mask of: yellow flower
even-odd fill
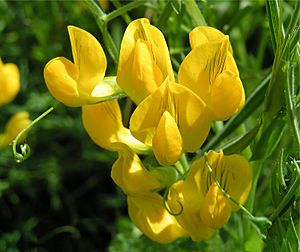
[[[31,122],[29,118],[29,114],[26,112],[19,112],[10,118],[5,127],[4,133],[0,134],[0,149],[4,148],[10,144],[17,136],[22,129],[28,126]],[[20,137],[19,142],[22,142],[26,136],[26,134],[23,134],[21,138]]]
[[[124,34],[121,45],[119,64],[118,66],[117,81],[118,85],[123,89],[134,102],[138,104],[146,97],[157,89],[165,79],[167,76],[171,81],[175,81],[167,45],[163,35],[160,30],[150,24],[148,19],[143,18],[135,20],[129,24]]]
[[[104,52],[99,42],[89,33],[81,29],[74,26],[68,26],[68,30],[71,44],[74,63],[63,57],[57,57],[48,62],[44,69],[44,76],[46,84],[51,94],[59,101],[69,106],[81,106],[85,104],[90,104],[99,102],[105,100],[105,97],[112,95],[117,91],[114,89],[119,87],[110,85],[111,80],[109,78],[108,82],[104,79],[107,63]]]
[[[20,76],[18,68],[15,64],[11,63],[8,63],[4,64],[0,57],[0,106],[2,106],[12,101],[16,96],[19,91],[20,87]]]
[[[202,219],[200,213],[200,207],[203,201],[203,197],[197,189],[197,186],[200,181],[194,181],[188,178],[186,181],[179,181],[172,185],[170,189],[169,195],[167,199],[167,204],[170,210],[175,216],[176,220],[192,239],[194,241],[208,240],[212,236],[213,232],[212,228],[206,225]]]
[[[165,165],[173,165],[180,157],[183,152],[194,152],[201,146],[208,134],[211,120],[205,103],[189,89],[172,81],[167,78],[157,90],[142,101],[131,116],[130,125],[130,130],[134,137],[148,145],[152,145],[153,151],[160,164]]]
[[[126,145],[122,143],[114,143],[114,148],[119,152],[119,157],[112,167],[111,176],[115,183],[122,189],[125,194],[133,196],[145,193],[152,191],[157,190],[162,186],[160,182],[146,169],[136,153],[135,153]]]
[[[244,204],[247,198],[251,188],[252,178],[252,170],[247,160],[243,157],[239,155],[235,155],[225,156],[221,150],[220,154],[213,151],[209,151],[206,161],[204,156],[194,162],[186,180],[177,182],[171,187],[168,201],[171,211],[177,211],[181,203],[182,209],[182,213],[176,217],[178,222],[189,234],[194,241],[207,239],[212,235],[212,230],[221,228],[228,220],[232,211],[238,210],[238,206],[231,202],[223,193],[217,185],[210,173],[207,165],[209,165],[221,186],[234,200],[240,204]]]
[[[164,206],[163,202],[163,198],[157,193],[149,193],[136,196],[127,196],[128,208],[128,212],[131,219],[138,228],[149,238],[154,241],[161,243],[169,243],[179,238],[187,235],[185,231],[179,225],[174,217],[168,213]]]
[[[113,100],[109,101],[100,103],[93,105],[86,105],[82,106],[82,116],[83,124],[87,132],[92,140],[98,145],[103,148],[114,151],[116,150],[116,145],[113,143],[124,143],[138,153],[145,153],[149,151],[150,147],[142,143],[133,137],[128,129],[123,126],[122,120],[122,116],[118,101]]]
[[[245,98],[243,86],[239,77],[239,73],[236,64],[232,55],[232,51],[228,36],[225,35],[216,29],[211,27],[202,26],[194,29],[190,34],[190,42],[192,50],[185,58],[181,65],[178,73],[179,83],[187,87],[192,90],[207,104],[208,108],[212,111],[213,119],[218,120],[225,120],[239,111],[244,104]]]

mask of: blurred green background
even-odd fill
[[[23,163],[17,164],[14,160],[10,147],[0,152],[0,251],[178,251],[263,251],[293,251],[297,246],[299,231],[299,202],[296,194],[280,214],[281,221],[269,228],[249,221],[241,211],[233,214],[228,224],[210,241],[194,243],[187,239],[165,246],[156,244],[143,237],[127,218],[126,197],[113,183],[110,177],[110,169],[117,155],[99,148],[89,138],[82,126],[80,109],[59,105],[55,110],[31,129],[26,140],[31,150],[31,157]],[[106,43],[88,4],[84,1],[10,1],[0,0],[0,56],[4,63],[13,62],[19,66],[21,73],[21,90],[14,102],[0,109],[0,129],[3,130],[5,123],[11,115],[18,111],[29,110],[32,120],[57,103],[49,94],[43,79],[43,68],[48,61],[57,56],[64,56],[72,60],[71,51],[66,25],[75,25],[92,33],[102,44],[108,59],[107,75],[116,75],[117,62],[109,52]],[[242,80],[248,97],[261,85],[260,97],[255,95],[249,116],[243,119],[242,124],[220,140],[214,147],[220,146],[251,129],[257,125],[262,114],[266,84],[270,79],[275,53],[266,1],[240,1],[203,1],[197,2],[207,23],[229,35]],[[275,133],[264,140],[258,135],[248,143],[242,154],[248,157],[257,156],[256,160],[252,163],[257,184],[246,206],[256,216],[271,216],[280,201],[296,179],[294,169],[290,168],[283,169],[283,179],[287,179],[286,188],[275,187],[277,172],[279,161],[291,163],[289,157],[295,157],[297,147],[285,116]],[[118,49],[128,22],[132,19],[146,16],[164,33],[170,50],[174,70],[177,72],[181,62],[189,51],[188,34],[196,25],[186,1],[137,1],[135,7],[109,22],[107,28]],[[281,4],[282,24],[286,27],[293,14],[297,2],[280,0]],[[225,128],[222,123],[215,123],[206,144]],[[107,14],[131,2],[119,1],[110,1]],[[266,152],[255,151],[259,143],[269,144]],[[299,106],[299,86],[296,86],[297,101]],[[281,245],[289,243],[284,240],[285,235],[292,245]],[[259,234],[266,235],[265,240]],[[126,101],[121,101],[123,108]]]

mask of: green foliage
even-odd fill
[[[72,24],[91,32],[102,44],[108,59],[107,75],[116,75],[119,50],[123,32],[130,21],[136,18],[147,16],[164,34],[169,47],[173,68],[177,72],[180,64],[189,51],[188,34],[195,26],[207,24],[215,27],[229,35],[246,93],[246,103],[242,111],[223,124],[217,123],[196,158],[210,149],[223,149],[226,154],[240,152],[250,159],[253,170],[253,185],[251,194],[245,206],[254,216],[266,216],[273,222],[269,227],[241,211],[232,214],[230,221],[211,240],[196,243],[188,239],[179,240],[169,245],[163,245],[150,241],[132,224],[127,215],[125,197],[115,186],[110,178],[110,169],[117,154],[100,149],[89,138],[82,127],[80,110],[59,106],[52,113],[32,127],[25,142],[31,147],[31,158],[20,164],[15,163],[10,147],[0,152],[0,251],[137,251],[173,251],[177,252],[192,251],[210,252],[215,251],[297,251],[299,245],[300,225],[299,220],[300,214],[299,187],[300,132],[299,125],[300,118],[299,1],[196,1],[189,0],[159,1],[111,1],[109,10],[103,11],[96,1],[36,1],[30,2],[1,0],[0,5],[0,55],[3,61],[16,63],[21,71],[22,90],[14,102],[0,109],[0,129],[2,130],[10,115],[18,111],[29,111],[33,120],[56,103],[47,90],[43,78],[43,68],[48,61],[57,56],[64,56],[71,59],[71,53],[66,26]],[[120,102],[125,108],[125,100]]]

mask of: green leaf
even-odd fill
[[[118,17],[124,15],[129,11],[139,7],[146,4],[146,1],[144,0],[137,0],[135,1],[134,1],[121,7],[120,7],[103,17],[104,22],[108,23],[109,21]],[[127,21],[130,21],[129,15],[123,18]]]
[[[229,34],[231,30],[240,24],[241,20],[249,14],[250,14],[255,11],[255,10],[256,9],[251,6],[247,6],[235,12],[235,14],[227,24],[226,22],[226,26],[224,28],[224,32],[225,34]]]
[[[182,2],[181,0],[172,0],[171,3],[171,5],[174,11],[178,16],[180,12],[181,12]]]
[[[166,24],[169,18],[172,13],[172,5],[171,3],[173,2],[167,2],[167,3],[164,8],[156,23],[155,24],[157,28],[161,29],[166,26]]]
[[[290,187],[286,189],[286,192],[282,198],[282,199],[279,204],[276,204],[276,208],[273,212],[270,218],[272,222],[284,214],[284,213],[300,196],[300,170],[298,164],[297,164],[294,159],[294,162],[286,168],[293,176],[291,176],[289,183],[290,183]],[[294,163],[295,169],[293,166]]]
[[[287,189],[287,188],[284,177],[285,171],[285,165],[286,155],[287,155],[284,150],[285,149],[282,149],[279,157],[278,158],[278,165],[274,168],[274,172],[272,174],[271,182],[272,200],[276,206],[280,202],[283,196]]]
[[[269,25],[271,34],[271,39],[274,52],[277,49],[279,44],[280,44],[284,37],[284,32],[283,23],[281,12],[281,1],[279,0],[270,0],[266,1],[266,7],[269,21]]]
[[[187,11],[191,18],[195,27],[198,26],[202,25],[206,25],[206,23],[205,19],[202,14],[199,8],[194,0],[183,0],[185,6]]]
[[[275,116],[269,125],[269,126],[264,129],[261,130],[261,136],[258,142],[251,147],[253,155],[252,154],[251,160],[257,160],[262,158],[266,158],[271,155],[278,145],[280,141],[286,126],[286,113],[282,112],[279,112],[276,117]]]
[[[295,51],[299,41],[299,9],[294,11],[294,12],[287,30],[291,32],[285,37],[283,26],[283,21],[281,16],[280,1],[267,1],[267,6],[270,10],[269,17],[269,25],[271,32],[271,34],[274,38],[276,45],[275,50],[275,57],[272,70],[272,77],[266,94],[265,103],[265,123],[268,124],[272,118],[285,104],[284,91],[284,87],[286,80],[286,71],[284,71],[285,66],[287,61],[289,61],[293,55],[291,54]],[[296,7],[299,7],[299,4],[296,4]]]
[[[292,130],[295,138],[296,145],[298,149],[298,158],[300,158],[300,127],[299,123],[300,119],[300,112],[299,114],[300,108],[298,107],[297,109],[296,100],[296,95],[295,91],[300,91],[298,85],[298,89],[296,86],[298,83],[299,86],[300,77],[299,78],[300,70],[299,72],[300,67],[300,63],[299,60],[292,62],[288,60],[285,67],[286,75],[286,80],[284,83],[284,89],[285,99],[287,110],[288,115],[291,127]]]
[[[242,151],[247,147],[256,136],[261,126],[261,125],[260,121],[256,126],[247,132],[243,135],[231,141],[225,145],[219,148],[222,149],[223,149],[224,154],[228,155],[241,152]]]
[[[258,233],[254,231],[252,232],[251,233],[249,239],[246,241],[245,246],[245,251],[248,252],[258,252],[262,251],[264,244],[263,240],[261,238],[258,234]]]

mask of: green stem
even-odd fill
[[[184,170],[184,173],[188,171],[189,169],[189,164],[185,153],[183,153],[179,160]]]
[[[125,14],[129,11],[138,7],[142,5],[145,5],[146,1],[144,0],[138,0],[134,1],[121,7],[120,7],[113,11],[108,14],[103,18],[104,22],[108,23],[108,22],[117,17]],[[125,18],[124,18],[126,22],[131,21],[131,20],[129,16]]]
[[[85,0],[86,3],[88,7],[94,16],[96,20],[98,26],[102,34],[104,42],[109,53],[114,63],[118,63],[119,53],[115,44],[114,45],[114,41],[109,33],[108,34],[107,28],[107,24],[105,21],[107,15],[103,12],[101,8],[92,0]]]
[[[94,0],[85,0],[86,2],[86,3],[91,11],[95,17],[99,18],[99,21],[103,22],[103,20],[106,15],[100,7],[100,6],[97,5]]]
[[[287,79],[284,83],[286,105],[288,114],[290,121],[293,133],[296,138],[296,142],[298,149],[298,158],[300,158],[300,153],[299,155],[300,149],[300,133],[299,122],[297,119],[296,113],[295,112],[296,108],[295,104],[293,100],[293,89],[292,85],[296,82],[295,77],[294,66],[293,68],[288,60],[287,67],[287,76],[286,74]]]
[[[15,159],[17,163],[20,163],[26,160],[30,155],[30,149],[28,145],[27,144],[23,145],[20,146],[22,154],[17,151],[17,144],[19,140],[25,132],[26,132],[33,126],[42,119],[50,113],[57,107],[59,103],[58,104],[50,108],[38,117],[31,122],[28,126],[22,129],[12,143],[12,148],[14,156]]]
[[[116,0],[112,1],[111,2],[115,8],[116,9],[118,9],[122,7],[122,3],[121,5],[120,1]],[[122,14],[122,16],[126,24],[128,24],[132,21],[130,17],[126,12],[123,16]]]
[[[300,195],[299,185],[300,187],[300,173],[298,165],[296,161],[294,159],[294,162],[298,170],[297,177],[296,179],[280,203],[271,216],[270,219],[273,222],[281,215],[283,210],[292,202],[292,200],[296,201],[297,197],[298,199]]]
[[[254,170],[254,174],[253,178],[252,189],[250,193],[249,198],[246,203],[248,207],[251,212],[253,211],[254,204],[258,181],[262,170],[263,165],[263,161],[261,160],[257,161],[255,161],[251,162],[252,166]],[[255,168],[257,169],[254,169]]]
[[[182,176],[186,173],[185,169],[180,161],[177,161],[174,165],[174,166],[176,170],[180,175],[181,176]]]
[[[171,1],[169,1],[164,8],[156,23],[155,24],[156,27],[160,29],[166,26],[166,22],[167,22],[169,18],[172,13],[172,10]]]
[[[205,19],[202,14],[198,6],[195,1],[196,0],[184,0],[184,3],[186,7],[186,9],[189,14],[190,15],[193,22],[195,26],[206,25],[206,23]]]

